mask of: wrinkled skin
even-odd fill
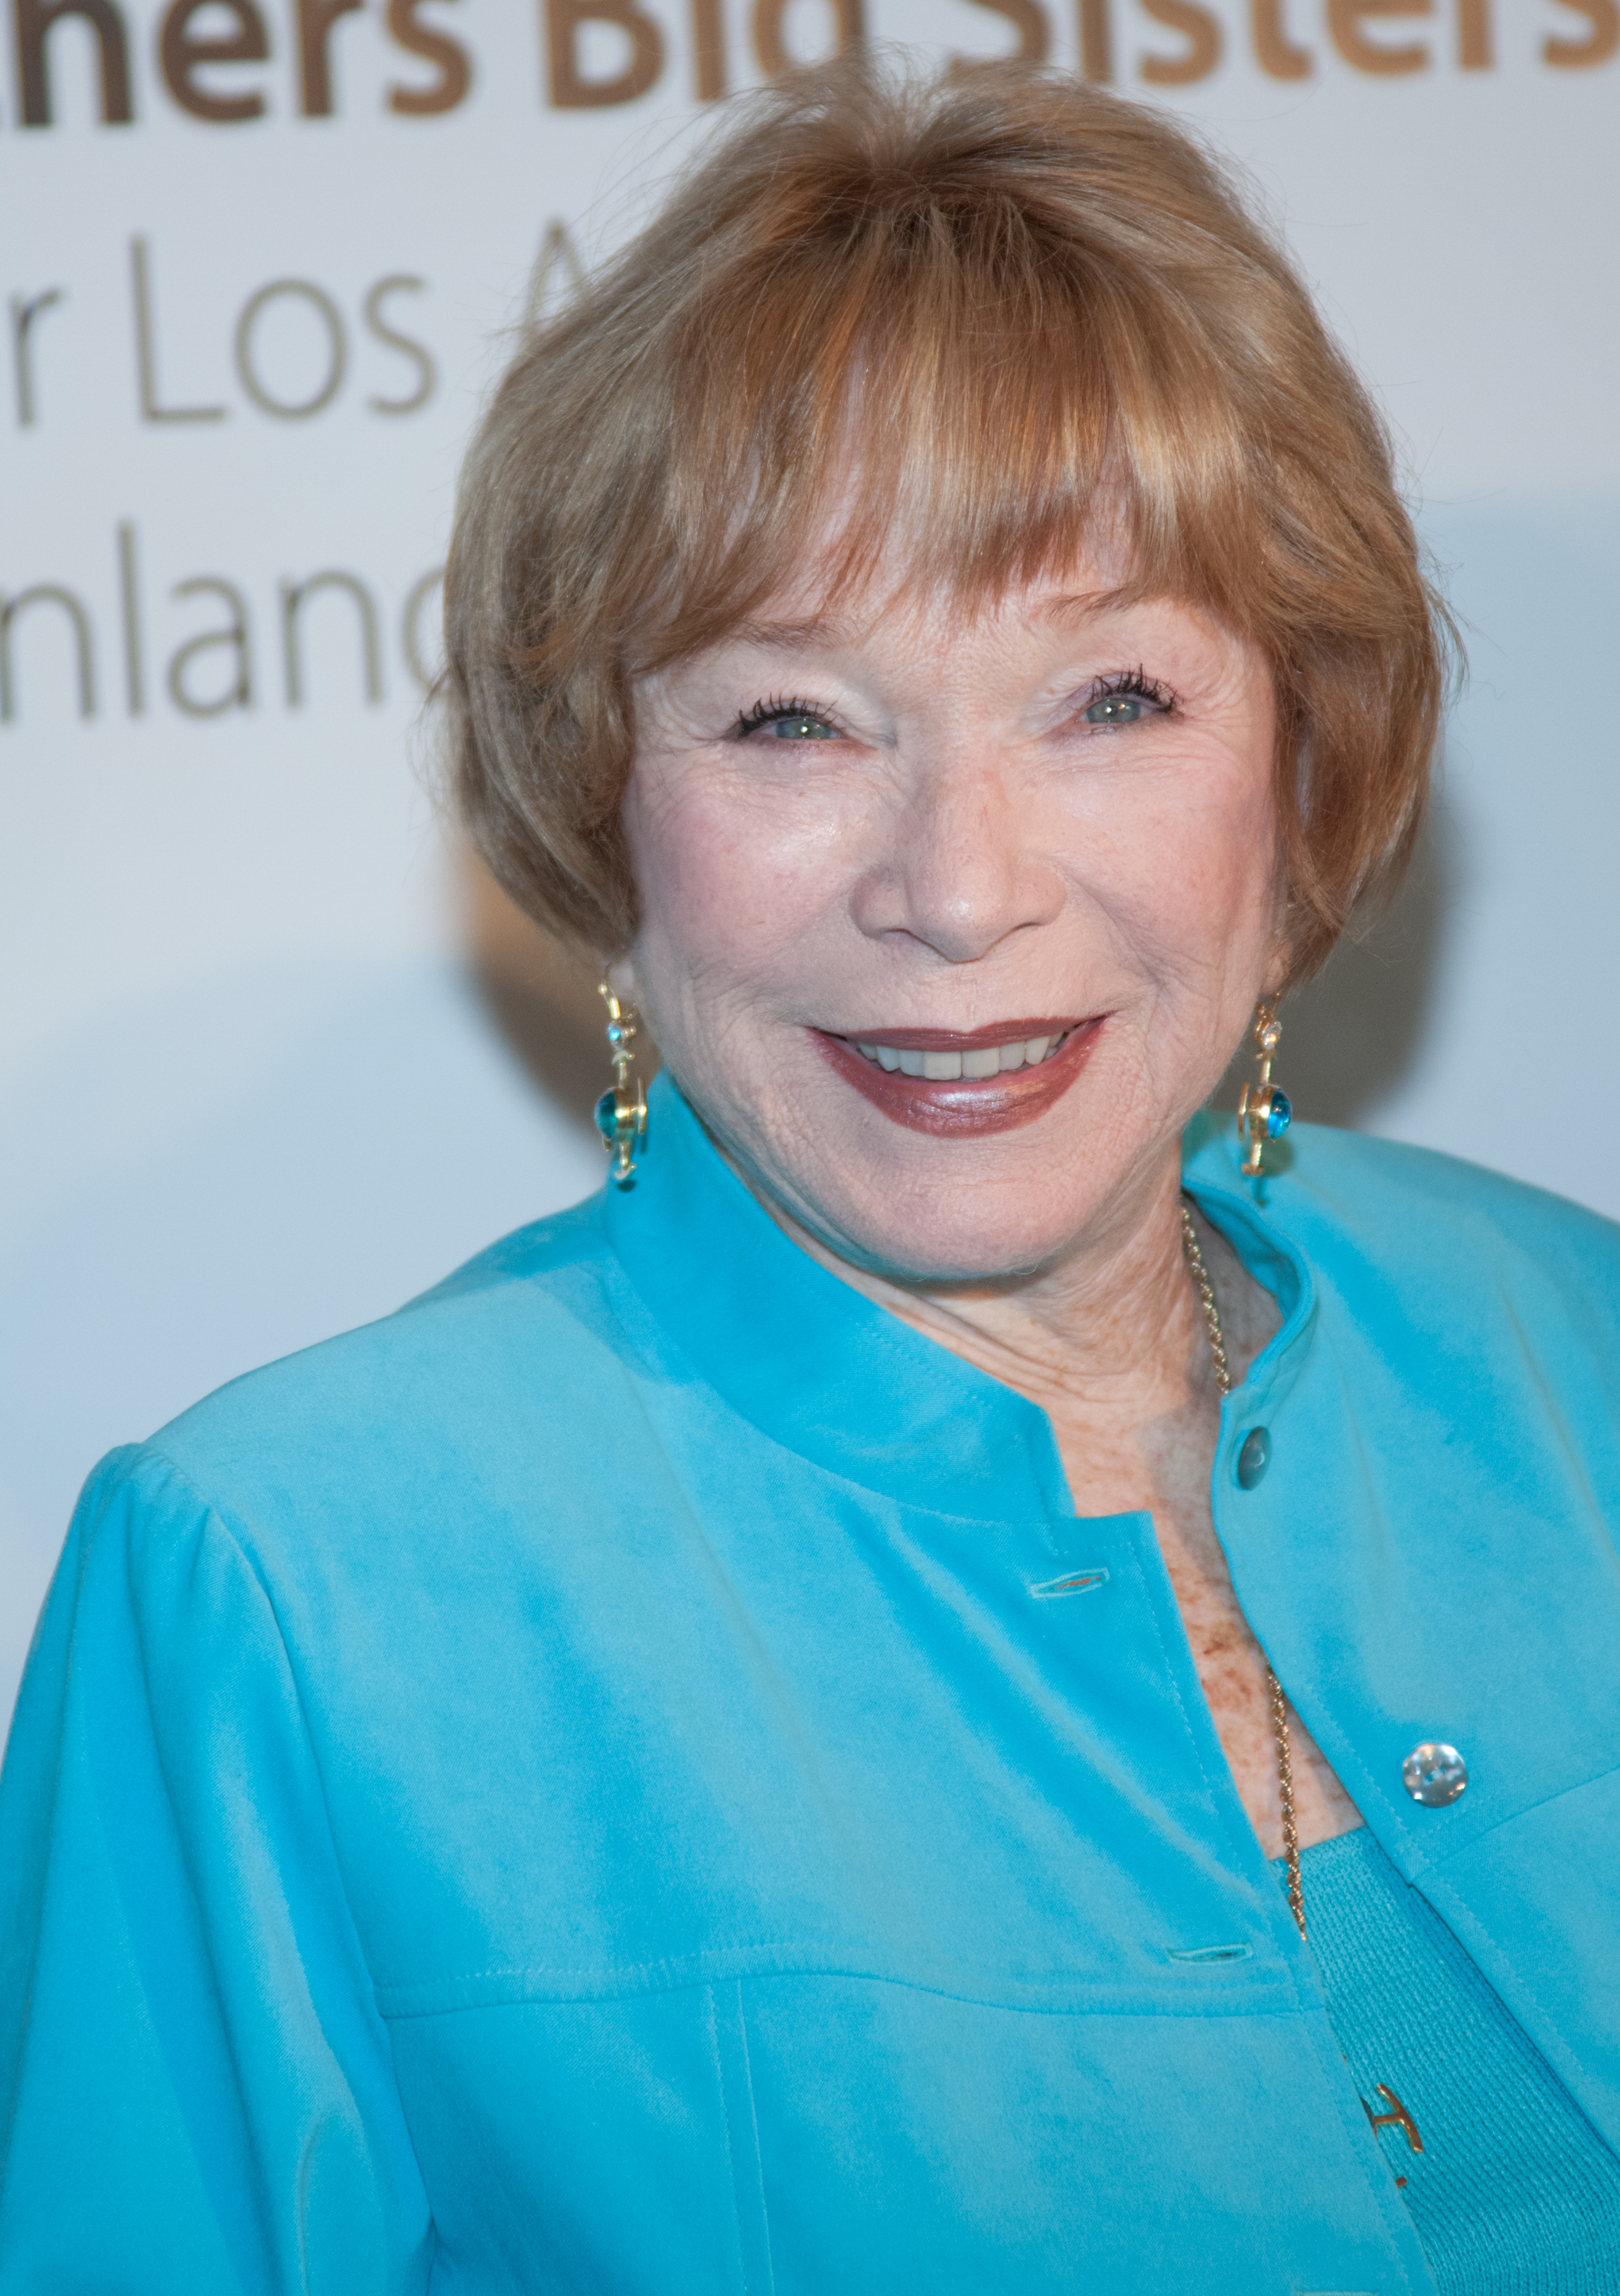
[[[1117,1247],[1174,1172],[1180,1128],[1218,1080],[1263,988],[1280,980],[1269,680],[1250,650],[1189,610],[1165,603],[1088,614],[1086,572],[970,621],[933,600],[736,638],[649,685],[638,698],[641,744],[625,819],[643,914],[631,963],[636,994],[681,1085],[742,1170],[842,1257],[932,1280],[1049,1269],[1072,1254]],[[887,1119],[830,1071],[810,1031],[880,1037],[886,1025],[962,1029],[1043,1014],[1101,1019],[1095,1046],[1071,1090],[1037,1121],[987,1139],[928,1139]],[[1169,709],[1141,701],[1135,722],[1084,722],[1100,682],[1141,671],[1174,698]],[[830,736],[784,740],[770,726],[736,739],[738,719],[762,700],[815,707]]]

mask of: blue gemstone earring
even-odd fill
[[[1246,1144],[1241,1169],[1245,1177],[1253,1178],[1262,1174],[1264,1143],[1280,1137],[1291,1125],[1292,1111],[1289,1097],[1271,1082],[1272,1061],[1282,1033],[1276,1017],[1278,999],[1263,1000],[1256,1007],[1252,1034],[1259,1071],[1255,1084],[1243,1086],[1237,1110],[1239,1136]]]
[[[614,1084],[595,1103],[595,1122],[610,1160],[610,1178],[621,1188],[634,1185],[634,1160],[646,1138],[647,1112],[644,1091],[638,1078],[632,1086],[629,1072],[634,1057],[634,1046],[639,1023],[633,1006],[622,1004],[610,985],[605,966],[599,988],[609,1014],[606,1030],[615,1077]]]

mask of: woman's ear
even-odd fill
[[[1280,927],[1272,937],[1262,977],[1260,1001],[1275,1001],[1280,997],[1289,985],[1293,966],[1294,952],[1292,939]]]
[[[621,1003],[633,1004],[638,1001],[634,964],[630,955],[626,953],[609,961],[604,966],[602,978]]]

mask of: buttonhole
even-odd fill
[[[1169,1958],[1179,1962],[1199,1964],[1240,1961],[1251,1957],[1252,1948],[1246,1942],[1188,1948],[1167,1948]]]
[[[1106,1567],[1093,1566],[1068,1572],[1059,1578],[1030,1587],[1029,1591],[1036,1598],[1049,1598],[1089,1591],[1109,1581],[1109,1574]]]

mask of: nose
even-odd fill
[[[998,761],[983,759],[940,767],[919,777],[888,827],[887,849],[857,881],[852,906],[855,922],[871,939],[903,933],[952,964],[976,963],[1020,930],[1051,922],[1064,906],[1065,885],[1060,871],[1040,851],[1032,807]]]

